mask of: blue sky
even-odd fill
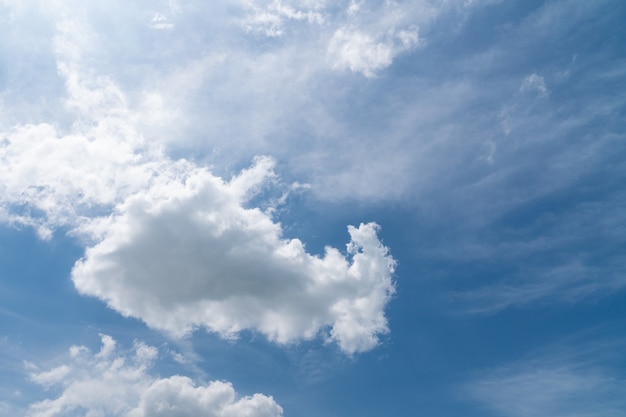
[[[194,0],[106,2],[3,0],[0,9],[0,416],[179,417],[185,416],[334,417],[395,415],[493,417],[626,416],[626,135],[626,5],[619,1],[414,0],[402,1],[251,0],[202,2]]]

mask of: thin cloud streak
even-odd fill
[[[608,342],[580,344],[570,348],[556,346],[547,351],[539,352],[517,362],[484,372],[466,385],[463,390],[464,394],[477,401],[496,416],[509,417],[573,416],[580,417],[605,416],[620,417],[625,415],[626,395],[624,375],[606,366],[605,360],[613,355],[614,349],[623,349],[623,343],[618,341]]]

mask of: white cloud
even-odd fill
[[[238,397],[230,382],[216,381],[198,385],[188,377],[177,375],[166,378],[153,376],[151,372],[158,354],[157,349],[136,341],[131,350],[123,351],[116,347],[115,340],[102,334],[102,349],[96,355],[83,346],[71,348],[70,363],[48,371],[32,374],[32,380],[47,387],[53,386],[60,392],[56,397],[39,401],[30,405],[26,414],[30,417],[45,417],[83,415],[90,417],[156,417],[160,416],[175,417],[195,416],[230,417],[240,416],[261,417],[282,416],[282,409],[271,396],[256,394],[252,396]],[[51,380],[52,373],[57,376]]]
[[[341,71],[346,70],[360,73],[367,77],[374,77],[378,71],[391,65],[394,59],[401,54],[412,50],[421,45],[423,40],[419,36],[419,25],[428,23],[436,15],[444,11],[447,6],[435,6],[426,2],[418,2],[413,5],[390,2],[359,2],[351,1],[345,11],[347,19],[343,20],[338,19],[326,47],[326,55],[331,68]]]
[[[141,133],[137,130],[133,117],[141,118],[140,112],[130,110],[126,96],[111,79],[96,74],[84,64],[84,51],[94,37],[77,21],[64,21],[58,24],[54,45],[58,70],[65,82],[67,95],[63,101],[63,110],[74,122],[65,125],[64,120],[50,122],[15,124],[0,133],[0,190],[2,194],[0,205],[4,220],[11,223],[26,224],[36,227],[42,237],[49,238],[53,229],[60,226],[74,227],[92,218],[99,212],[110,209],[127,196],[144,187],[160,170],[160,165],[167,164],[157,144],[146,143]]]
[[[110,207],[132,192],[145,186],[158,171],[160,163],[155,160],[151,161],[141,149],[132,144],[133,134],[128,125],[115,119],[99,120],[95,126],[64,135],[59,133],[54,125],[46,124],[17,126],[8,132],[2,132],[6,139],[0,146],[2,206],[7,213],[8,222],[29,224],[38,228],[42,236],[50,236],[50,231],[60,225],[77,225],[103,208]]]
[[[280,343],[312,338],[329,325],[331,337],[348,353],[369,350],[377,344],[377,335],[387,331],[384,309],[393,290],[392,275],[395,263],[377,237],[377,226],[371,223],[349,228],[350,238],[347,258],[334,248],[327,248],[324,257],[309,255],[300,239],[282,239],[281,226],[257,208],[243,208],[250,195],[272,175],[273,162],[267,158],[258,158],[254,166],[227,183],[201,168],[137,193],[116,208],[116,213],[97,226],[104,229],[101,242],[87,249],[85,258],[75,265],[72,276],[77,289],[84,294],[101,298],[122,314],[140,318],[153,327],[181,337],[200,325],[230,338],[242,329],[253,329]]]
[[[63,365],[46,372],[34,373],[30,375],[33,381],[39,384],[47,387],[51,385],[55,384],[61,381],[68,375],[71,370],[67,365]]]
[[[235,401],[235,392],[230,383],[216,381],[205,387],[196,387],[190,379],[182,376],[174,376],[169,378],[156,381],[143,393],[139,406],[128,414],[128,417],[191,417],[201,415],[208,415],[218,417],[236,417],[240,416],[263,417],[282,416],[282,408],[270,397],[258,394]],[[167,397],[167,401],[162,400]]]
[[[418,29],[414,29],[388,33],[384,36],[373,37],[372,35],[350,28],[341,28],[335,32],[328,46],[328,54],[332,67],[339,70],[349,69],[354,72],[360,72],[367,77],[373,77],[378,70],[388,67],[396,56],[419,45]]]

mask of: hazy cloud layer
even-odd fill
[[[618,369],[613,370],[604,363],[607,359],[611,360],[623,347],[623,342],[603,342],[585,346],[579,345],[572,349],[561,347],[549,352],[535,354],[521,361],[489,371],[467,384],[464,392],[481,403],[495,415],[505,417],[582,416],[596,416],[621,417],[625,416],[626,396],[625,379]]]
[[[353,107],[354,100],[368,99],[367,87],[378,88],[363,77],[384,77],[384,72],[398,59],[427,45],[429,31],[443,15],[463,16],[467,11],[482,7],[485,2],[449,1],[386,2],[360,1],[325,2],[257,1],[231,2],[140,2],[130,7],[122,2],[93,5],[68,0],[40,7],[34,0],[3,5],[11,19],[6,21],[3,46],[8,81],[0,101],[6,103],[0,126],[7,132],[17,125],[49,123],[62,130],[75,123],[73,111],[101,111],[100,104],[129,106],[129,114],[140,136],[151,143],[157,142],[177,154],[193,154],[227,172],[262,153],[276,157],[300,180],[312,183],[311,191],[324,198],[353,197],[368,199],[399,198],[419,182],[426,181],[427,162],[435,157],[429,150],[434,140],[440,140],[440,126],[424,125],[424,117],[434,112],[438,120],[442,109],[450,109],[466,101],[467,95],[453,86],[409,84],[406,88],[417,92],[414,103],[398,102],[393,88],[374,101],[398,112],[378,114],[376,109]],[[379,119],[398,128],[373,130],[358,122],[360,118]],[[70,99],[63,96],[88,86],[93,94]],[[414,145],[404,146],[409,137],[415,138]],[[35,58],[38,72],[29,71]],[[407,104],[416,111],[406,114]]]
[[[30,417],[74,416],[74,415],[120,417],[146,417],[150,416],[177,417],[195,416],[228,417],[242,416],[259,417],[273,417],[282,416],[282,409],[271,396],[260,394],[243,397],[238,396],[229,382],[215,381],[204,384],[197,384],[188,377],[176,375],[165,378],[154,376],[151,372],[159,353],[157,349],[136,340],[131,350],[121,350],[110,336],[102,335],[102,349],[95,354],[83,346],[71,346],[67,363],[49,370],[39,370],[35,364],[27,363],[32,381],[59,395],[31,404],[25,414]]]

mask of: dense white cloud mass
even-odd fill
[[[123,314],[140,318],[152,327],[180,336],[201,325],[228,337],[243,329],[254,329],[281,343],[316,336],[321,328],[330,325],[332,338],[348,353],[371,349],[377,342],[376,334],[387,331],[384,308],[393,290],[392,275],[395,263],[376,236],[377,225],[369,224],[349,228],[351,238],[347,258],[334,248],[327,248],[323,258],[308,254],[299,239],[286,240],[281,237],[281,226],[260,210],[243,207],[251,192],[272,174],[272,161],[260,157],[254,166],[227,183],[205,171],[199,170],[178,180],[156,185],[144,192],[137,193],[118,206],[115,214],[98,224],[102,231],[102,241],[87,250],[85,258],[76,264],[72,274],[75,285],[80,292],[98,297]]]
[[[230,382],[216,381],[198,385],[188,377],[176,375],[166,378],[155,377],[150,373],[158,355],[158,349],[136,341],[131,351],[120,350],[110,336],[102,335],[102,349],[95,354],[83,346],[71,346],[69,363],[47,371],[31,370],[31,380],[55,392],[60,392],[55,398],[43,400],[30,405],[26,414],[30,417],[45,417],[82,415],[92,417],[186,417],[196,416],[225,417],[245,416],[256,417],[274,417],[282,415],[282,409],[271,396],[259,394],[238,398]]]

